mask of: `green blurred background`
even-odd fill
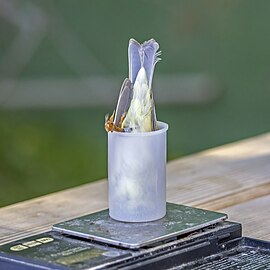
[[[121,82],[127,75],[127,46],[129,38],[133,37],[142,42],[153,37],[159,42],[162,52],[162,61],[157,65],[154,82],[161,78],[172,75],[180,80],[179,91],[174,102],[157,102],[157,114],[159,119],[168,122],[170,127],[168,134],[168,156],[169,160],[205,149],[259,134],[269,131],[270,105],[270,34],[270,1],[228,0],[224,1],[208,0],[201,1],[183,0],[154,1],[62,0],[0,0],[0,185],[0,206],[6,205],[106,177],[106,133],[103,128],[105,114],[112,111],[114,106],[95,98],[95,91],[103,90],[102,94],[106,99],[107,89],[91,87],[85,82],[85,78],[114,78],[119,85],[115,90],[111,103],[115,105]],[[214,98],[199,90],[207,88],[207,84],[200,87],[200,81],[192,98],[186,98],[185,87],[181,87],[182,78],[190,78],[182,85],[191,85],[186,88],[192,88],[192,79],[198,73],[218,81]],[[65,86],[62,95],[54,96],[53,91],[48,91],[59,79],[74,83],[75,87],[65,93]],[[86,101],[70,103],[64,106],[61,102],[66,96],[72,101],[81,90],[94,92],[88,106]],[[170,92],[164,87],[163,91],[169,96]],[[44,85],[40,90],[39,82]],[[41,90],[47,101],[40,94]]]

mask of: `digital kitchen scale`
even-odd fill
[[[241,224],[226,221],[227,215],[215,212],[177,204],[167,203],[167,213],[165,217],[156,221],[140,223],[129,223],[117,221],[109,218],[108,209],[53,225],[52,231],[30,237],[0,246],[0,269],[8,270],[21,269],[78,269],[82,270],[91,269],[270,269],[270,243],[253,239],[242,237]]]

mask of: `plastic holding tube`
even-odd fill
[[[108,132],[108,168],[109,196],[109,213],[110,217],[118,221],[133,222],[143,222],[156,220],[165,216],[166,212],[166,134],[168,129],[168,125],[162,122],[158,122],[159,129],[156,131],[140,133]]]

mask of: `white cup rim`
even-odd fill
[[[161,121],[157,121],[157,122],[159,129],[155,131],[145,132],[132,133],[128,132],[117,132],[115,131],[107,133],[110,135],[125,136],[129,137],[129,136],[133,137],[152,136],[158,135],[164,133],[168,130],[168,126],[169,127],[167,123]]]

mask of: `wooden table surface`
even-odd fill
[[[270,240],[270,133],[205,151],[169,162],[167,166],[167,201],[179,203],[227,213],[230,220],[242,223],[244,235],[252,237]],[[0,244],[15,240],[33,234],[49,230],[52,224],[102,209],[107,208],[107,180],[101,180],[96,182],[51,194],[5,207],[0,208]]]

